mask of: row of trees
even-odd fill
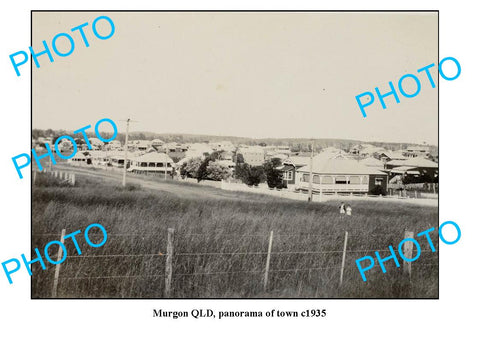
[[[187,162],[183,163],[180,169],[180,175],[184,178],[195,178],[199,182],[203,180],[213,180],[217,181],[224,180],[228,178],[232,175],[232,171],[229,167],[222,164],[216,162],[220,157],[220,152],[214,152],[204,158],[200,157],[191,158]]]
[[[265,162],[262,166],[252,166],[245,163],[241,164],[237,164],[235,170],[235,174],[236,178],[240,179],[244,183],[248,185],[257,185],[262,182],[266,181],[268,186],[271,188],[284,188],[283,175],[281,171],[276,168],[281,165],[281,161],[278,159],[273,159]]]
[[[269,187],[274,188],[284,188],[282,171],[275,169],[282,164],[279,159],[273,159],[264,163],[263,166],[252,166],[246,163],[237,163],[234,172],[227,166],[217,162],[220,158],[220,152],[214,152],[204,158],[200,157],[191,158],[180,166],[180,175],[184,178],[195,178],[199,182],[203,180],[214,180],[216,181],[225,180],[232,176],[234,176],[239,179],[244,183],[248,185],[257,185],[262,182],[266,181]]]

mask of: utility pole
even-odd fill
[[[130,118],[127,118],[126,123],[126,134],[124,147],[125,153],[124,166],[123,175],[123,179],[122,184],[124,188],[126,185],[126,174],[127,168],[128,150],[128,140],[129,128]]]
[[[167,154],[165,151],[166,158],[165,156],[164,165],[164,170],[165,168],[164,175],[164,179],[167,180]]]
[[[314,145],[313,140],[311,146],[310,165],[309,179],[308,198],[308,202],[311,202],[313,197],[312,182],[313,178],[313,151]]]

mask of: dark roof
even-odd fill
[[[284,165],[276,168],[278,169],[276,170],[285,171],[290,171],[295,169],[295,167],[291,165]]]

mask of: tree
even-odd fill
[[[207,174],[208,179],[219,181],[224,180],[230,177],[231,175],[231,171],[227,166],[220,164],[217,162],[210,162],[206,168]]]
[[[235,171],[236,177],[242,180],[242,182],[248,185],[257,185],[261,182],[265,180],[265,174],[263,166],[255,166],[253,167],[248,164],[244,163],[245,164],[237,164]]]
[[[216,151],[211,154],[207,156],[206,157],[203,161],[199,167],[197,171],[197,181],[199,182],[202,180],[208,179],[208,173],[207,168],[210,162],[214,162],[220,158],[220,152]]]
[[[77,145],[81,145],[86,144],[85,140],[82,138],[75,138],[74,140]]]
[[[203,161],[201,157],[196,157],[190,159],[183,163],[181,167],[180,168],[180,175],[183,177],[193,178],[197,178],[197,173],[199,168]]]
[[[245,163],[244,160],[244,158],[242,154],[240,153],[236,153],[233,157],[233,162],[236,163]]]
[[[270,161],[275,168],[281,166],[282,164],[282,160],[279,158],[272,158]]]
[[[265,175],[264,170],[262,166],[257,166],[253,167],[250,167],[248,177],[247,175],[247,180],[246,184],[249,185],[257,185],[265,180]]]
[[[242,163],[238,164],[237,162],[237,164],[234,171],[235,178],[237,178],[245,182],[245,180],[243,180],[247,177],[249,165],[245,163]]]
[[[263,167],[266,178],[267,183],[270,188],[282,188],[283,186],[283,175],[281,171],[277,169],[279,163],[281,162],[276,158],[272,159],[272,160],[265,162]]]

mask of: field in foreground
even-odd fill
[[[297,202],[254,194],[238,193],[235,199],[220,197],[216,200],[209,187],[209,197],[201,198],[201,191],[206,188],[192,186],[200,195],[184,197],[162,191],[131,186],[125,189],[101,179],[79,176],[75,187],[68,186],[45,174],[38,174],[32,200],[32,247],[42,249],[49,241],[60,239],[61,230],[65,228],[67,234],[79,229],[84,230],[89,224],[99,223],[106,227],[109,236],[106,244],[99,248],[90,248],[81,237],[77,237],[83,253],[78,255],[71,240],[66,242],[68,258],[61,266],[57,297],[126,297],[159,298],[165,297],[165,262],[167,250],[167,228],[175,228],[171,298],[252,298],[261,297],[314,298],[337,297],[372,298],[438,298],[438,252],[431,253],[426,239],[418,239],[422,249],[421,257],[412,264],[412,276],[410,281],[390,260],[386,263],[387,273],[382,273],[378,265],[366,273],[367,282],[363,282],[354,261],[366,255],[375,257],[374,250],[379,250],[384,257],[389,255],[387,250],[390,243],[396,249],[406,229],[416,233],[438,225],[438,209],[387,202],[374,202],[352,201],[353,217],[341,216],[337,210],[338,202],[318,203]],[[32,297],[52,297],[55,266],[48,264],[44,272],[38,263],[32,266]],[[274,232],[267,291],[263,286],[270,230]],[[339,281],[345,232],[349,231],[343,285],[339,288]],[[433,243],[438,250],[438,233],[432,233]],[[51,258],[55,259],[56,246],[51,246]]]

